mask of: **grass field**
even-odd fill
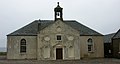
[[[0,52],[0,56],[5,55],[7,55],[7,52]]]

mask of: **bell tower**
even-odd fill
[[[63,16],[62,11],[64,9],[59,6],[59,2],[57,2],[57,6],[58,7],[54,8],[55,17],[55,21],[59,19],[59,20],[63,20],[62,14]]]

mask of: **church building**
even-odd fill
[[[92,29],[82,24],[75,20],[64,20],[63,17],[63,8],[61,7],[60,6],[58,1],[57,7],[54,8],[54,20],[36,20],[25,26],[7,35],[7,59],[28,59],[45,60],[59,60],[57,59],[66,60],[73,60],[85,58],[99,58],[104,57],[104,50],[103,35]]]

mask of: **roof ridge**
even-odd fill
[[[108,34],[106,34],[103,36],[110,35],[114,34],[116,33],[112,33]]]
[[[119,29],[112,38],[114,39],[116,36],[120,31],[120,29]]]

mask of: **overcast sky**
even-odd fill
[[[6,47],[6,44],[7,40],[6,35],[28,24],[35,20],[41,19],[42,20],[46,19],[47,20],[54,20],[54,7],[56,7],[58,1],[60,2],[60,6],[63,7],[63,19],[72,20],[76,20],[85,25],[101,33],[102,34],[107,34],[115,32],[119,29],[120,29],[120,0],[4,0],[0,0],[0,47]]]

